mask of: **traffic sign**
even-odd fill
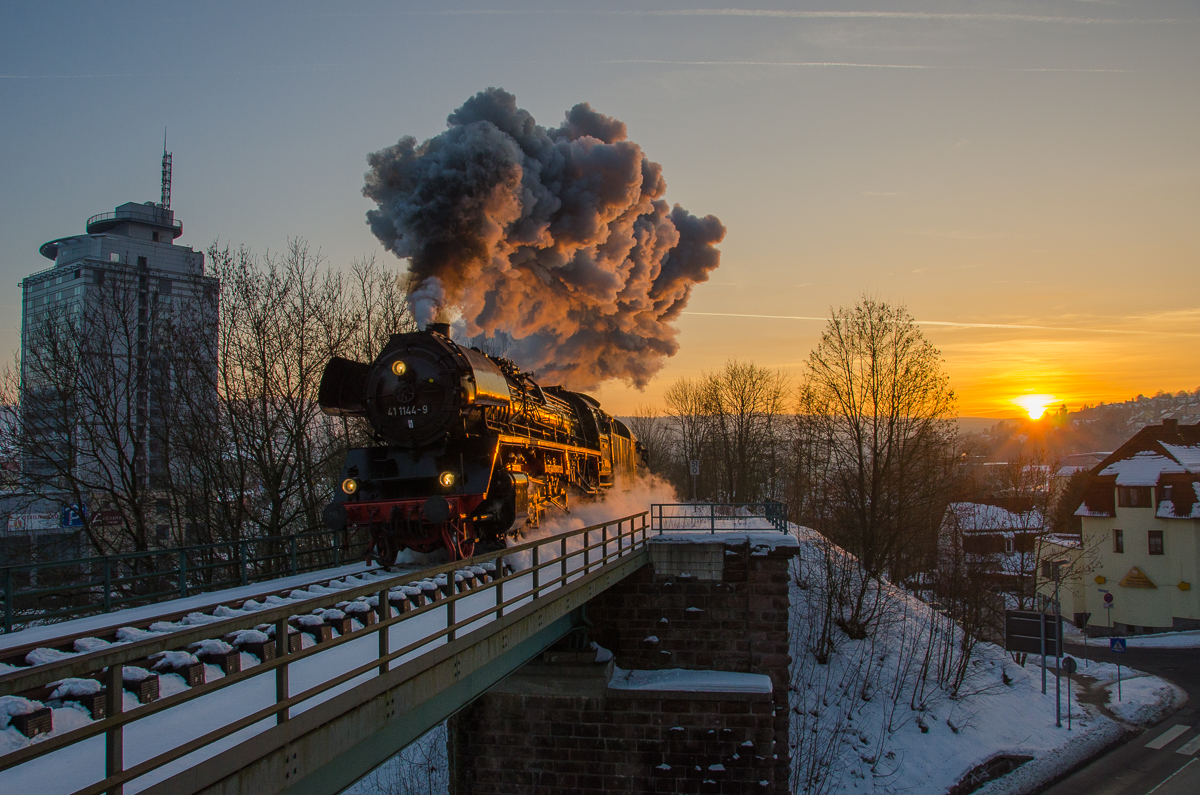
[[[700,460],[690,460],[690,474],[693,476],[698,476],[700,469]]]
[[[1044,648],[1045,655],[1056,656],[1056,642],[1061,633],[1062,616],[1054,614],[1044,614],[1034,611],[1026,611],[1006,610],[1005,650],[1033,654],[1041,654]],[[1042,637],[1044,632],[1044,645]]]
[[[1077,669],[1077,665],[1076,660],[1072,657],[1068,656],[1062,659],[1062,667],[1068,676],[1073,675]]]
[[[1105,593],[1103,597],[1104,602],[1106,607],[1111,607],[1114,601],[1114,597],[1112,593]]]
[[[1126,638],[1115,638],[1110,638],[1110,652],[1115,653],[1122,653],[1126,652],[1127,646]]]

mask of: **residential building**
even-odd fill
[[[1200,628],[1200,425],[1180,425],[1177,419],[1165,419],[1161,425],[1146,426],[1094,468],[1083,502],[1075,514],[1082,518],[1083,554],[1089,558],[1089,576],[1085,593],[1085,609],[1092,614],[1092,626],[1112,626],[1114,633],[1129,634]],[[1105,594],[1111,595],[1111,608],[1105,608]]]
[[[1047,530],[1044,516],[1026,500],[1008,500],[1005,505],[989,503],[963,502],[952,503],[947,507],[939,538],[940,555],[944,561],[947,555],[961,555],[962,562],[985,575],[996,590],[1028,597],[1032,595],[1040,540]]]

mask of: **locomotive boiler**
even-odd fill
[[[327,365],[320,385],[319,404],[326,414],[366,418],[379,445],[349,450],[334,500],[324,510],[324,521],[332,529],[369,528],[369,558],[389,566],[404,547],[423,553],[445,547],[452,560],[472,556],[477,544],[500,547],[524,526],[536,527],[551,505],[568,512],[570,497],[594,497],[613,487],[618,480],[635,476],[643,453],[627,425],[601,410],[595,398],[555,386],[542,386],[511,362],[453,342],[447,324],[431,324],[425,331],[393,335],[371,365],[335,357]]]

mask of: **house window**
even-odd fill
[[[152,235],[153,242],[158,242],[160,241],[159,232],[153,232]]]
[[[1148,550],[1150,555],[1160,555],[1164,554],[1164,550],[1163,531],[1159,530],[1150,530],[1148,536]]]
[[[1004,540],[1004,552],[1009,554],[1013,554],[1015,548],[1014,539],[1010,537],[1006,537]]]
[[[1124,553],[1123,534],[1123,530],[1119,529],[1114,529],[1112,532],[1113,546],[1113,553]]]
[[[1118,487],[1118,505],[1121,507],[1150,507],[1151,503],[1151,487]]]

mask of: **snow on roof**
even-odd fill
[[[956,502],[948,505],[948,512],[953,513],[958,521],[960,529],[965,532],[982,532],[1024,530],[1041,530],[1044,526],[1044,521],[1039,511],[1015,512],[993,505],[980,503]]]
[[[771,678],[767,675],[705,670],[668,669],[662,670],[636,670],[628,671],[616,668],[610,680],[608,688],[620,690],[742,693],[773,693]]]
[[[1115,474],[1117,486],[1156,486],[1161,474],[1179,474],[1187,471],[1178,461],[1151,451],[1140,451],[1133,456],[1116,461],[1104,468],[1099,474],[1103,476]],[[1170,446],[1163,444],[1164,449]]]
[[[1189,483],[1196,495],[1196,500],[1192,503],[1190,513],[1182,514],[1176,513],[1174,501],[1170,500],[1161,500],[1158,505],[1156,515],[1159,518],[1173,519],[1184,518],[1200,519],[1200,482]],[[1172,487],[1175,488],[1180,488],[1183,484]]]
[[[1200,446],[1193,445],[1189,446],[1168,444],[1163,442],[1162,447],[1189,472],[1194,473],[1200,473]]]

